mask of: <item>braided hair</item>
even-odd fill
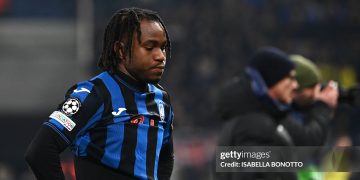
[[[125,43],[124,48],[124,57],[129,56],[131,61],[132,44],[134,31],[137,33],[137,39],[140,43],[141,35],[140,21],[144,19],[159,22],[162,26],[165,32],[167,41],[165,48],[167,58],[169,59],[171,54],[171,48],[170,39],[166,28],[162,20],[159,15],[155,12],[147,9],[142,9],[134,7],[131,8],[127,8],[121,9],[115,13],[112,17],[105,30],[103,46],[103,50],[100,59],[98,63],[98,67],[104,71],[112,71],[116,73],[118,64],[120,63],[120,59],[118,51],[114,52],[114,47],[115,43],[124,40]]]

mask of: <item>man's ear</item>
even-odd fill
[[[122,60],[124,59],[124,53],[125,55],[124,50],[124,48],[125,46],[123,42],[117,41],[116,41],[113,48],[114,48],[114,53],[115,51],[116,57],[117,59]]]

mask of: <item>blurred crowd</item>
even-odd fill
[[[113,12],[120,7],[137,6],[156,10],[161,14],[172,39],[172,54],[161,83],[170,92],[175,114],[175,151],[178,155],[176,161],[181,168],[175,169],[175,179],[208,179],[208,174],[202,170],[208,168],[216,142],[217,134],[222,124],[214,110],[216,96],[219,90],[219,86],[235,74],[243,72],[246,64],[257,48],[264,46],[273,46],[281,49],[290,54],[301,54],[317,63],[324,72],[324,78],[337,80],[342,85],[350,87],[356,84],[360,69],[360,42],[356,39],[360,38],[360,14],[358,10],[360,1],[354,0],[333,0],[321,1],[281,0],[276,2],[263,0],[200,0],[196,1],[184,0],[159,0],[107,1],[94,0],[95,36],[93,67],[100,56],[104,27]],[[74,1],[53,0],[46,3],[38,1],[6,0],[0,0],[0,19],[26,16],[40,18],[66,18],[75,19],[76,13],[76,5]],[[356,138],[360,123],[350,120],[339,121],[333,127]],[[338,117],[344,118],[350,118],[359,114],[359,110],[354,109],[348,110],[345,106],[346,112],[339,110]],[[61,9],[53,11],[59,4]],[[94,68],[91,71],[95,74],[98,70]],[[34,15],[27,9],[33,9]]]
[[[174,100],[177,111],[177,122],[180,127],[188,126],[193,127],[212,127],[214,122],[214,116],[208,111],[214,104],[213,98],[220,83],[236,73],[241,72],[256,48],[271,45],[282,49],[289,53],[299,53],[311,58],[316,62],[334,65],[338,67],[348,64],[358,70],[359,66],[357,53],[360,49],[360,44],[352,39],[359,36],[360,18],[359,14],[355,9],[357,1],[328,1],[324,2],[316,1],[307,2],[301,1],[279,1],[275,3],[261,0],[253,1],[198,1],[192,4],[181,1],[176,6],[177,11],[164,15],[174,38],[173,55],[169,65],[165,82],[175,96]],[[169,12],[171,8],[165,7],[165,12]]]

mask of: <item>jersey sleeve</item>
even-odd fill
[[[102,113],[103,101],[101,96],[94,84],[88,81],[84,81],[75,85],[68,90],[66,94],[63,102],[59,104],[58,108],[53,112],[51,114],[48,121],[43,124],[48,126],[56,132],[69,146],[72,142],[79,133],[83,133],[89,128],[93,126],[100,118]]]
[[[165,144],[169,143],[169,142],[172,138],[173,123],[174,119],[174,115],[172,109],[172,107],[170,107],[169,110],[168,120],[165,127],[164,127],[163,144]]]
[[[168,122],[165,127],[164,131],[163,142],[162,147],[160,152],[159,161],[158,172],[157,172],[159,180],[166,180],[170,179],[173,170],[174,162],[173,138],[172,134],[173,126],[174,115],[172,111],[172,110],[171,106],[169,109],[169,113]]]

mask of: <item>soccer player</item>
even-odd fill
[[[164,71],[166,61],[170,55],[170,40],[164,23],[156,12],[149,10],[137,8],[124,8],[114,14],[105,30],[103,51],[98,66],[104,71],[90,80],[76,84],[67,91],[65,99],[51,115],[48,121],[44,122],[29,146],[25,156],[26,160],[37,178],[50,180],[65,179],[60,164],[59,154],[69,146],[75,156],[76,179],[83,180],[116,179],[120,180],[137,179],[170,179],[173,167],[173,151],[172,134],[173,112],[168,93],[158,84]]]

